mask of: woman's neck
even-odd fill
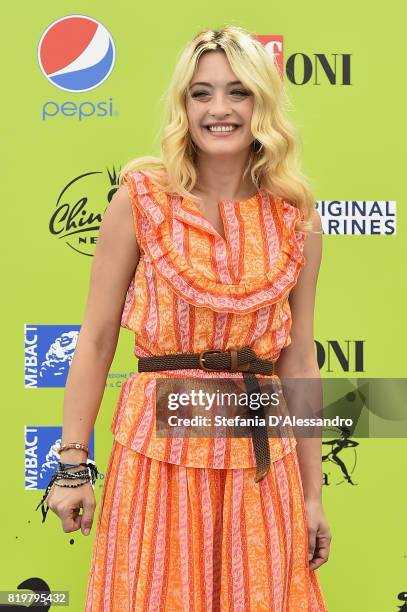
[[[233,158],[216,157],[212,156],[209,158],[201,155],[197,159],[196,164],[197,180],[192,192],[193,194],[206,199],[218,201],[225,200],[244,200],[256,193],[257,189],[248,173],[243,181],[243,174],[248,162],[247,155],[234,156]]]

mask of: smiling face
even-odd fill
[[[212,155],[229,155],[248,150],[254,140],[250,127],[254,101],[253,93],[243,86],[231,68],[224,51],[211,51],[203,54],[200,58],[193,77],[190,82],[186,100],[186,107],[191,137],[198,151]],[[213,126],[211,131],[208,126]]]

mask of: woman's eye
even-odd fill
[[[240,97],[249,96],[250,92],[249,91],[237,90],[233,90],[230,95],[236,95]],[[197,98],[211,95],[207,92],[202,92],[197,91],[199,92],[193,92],[191,95],[192,98]]]

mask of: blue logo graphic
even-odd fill
[[[56,449],[61,445],[62,439],[62,426],[25,426],[25,489],[45,489],[54,473],[60,459]],[[89,442],[89,454],[88,459],[94,462],[94,432],[92,432]]]
[[[82,101],[78,104],[73,101],[65,101],[61,103],[50,100],[44,103],[42,109],[42,120],[44,120],[58,116],[71,117],[81,121],[94,116],[99,117],[111,117],[119,115],[113,108],[113,99],[109,98],[108,100],[99,101],[95,103],[91,101]]]
[[[46,29],[41,38],[38,47],[38,59],[41,70],[45,77],[55,86],[61,89],[72,92],[82,92],[91,90],[99,85],[108,78],[113,68],[115,60],[115,49],[112,37],[108,31],[99,21],[84,15],[69,15],[55,21]]]
[[[81,325],[33,325],[25,324],[25,369],[24,376],[26,388],[55,387],[65,387],[68,374],[74,353]]]

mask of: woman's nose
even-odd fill
[[[210,107],[209,113],[212,115],[228,113],[231,113],[230,102],[228,99],[227,95],[220,93],[218,94],[214,94],[212,100]]]

